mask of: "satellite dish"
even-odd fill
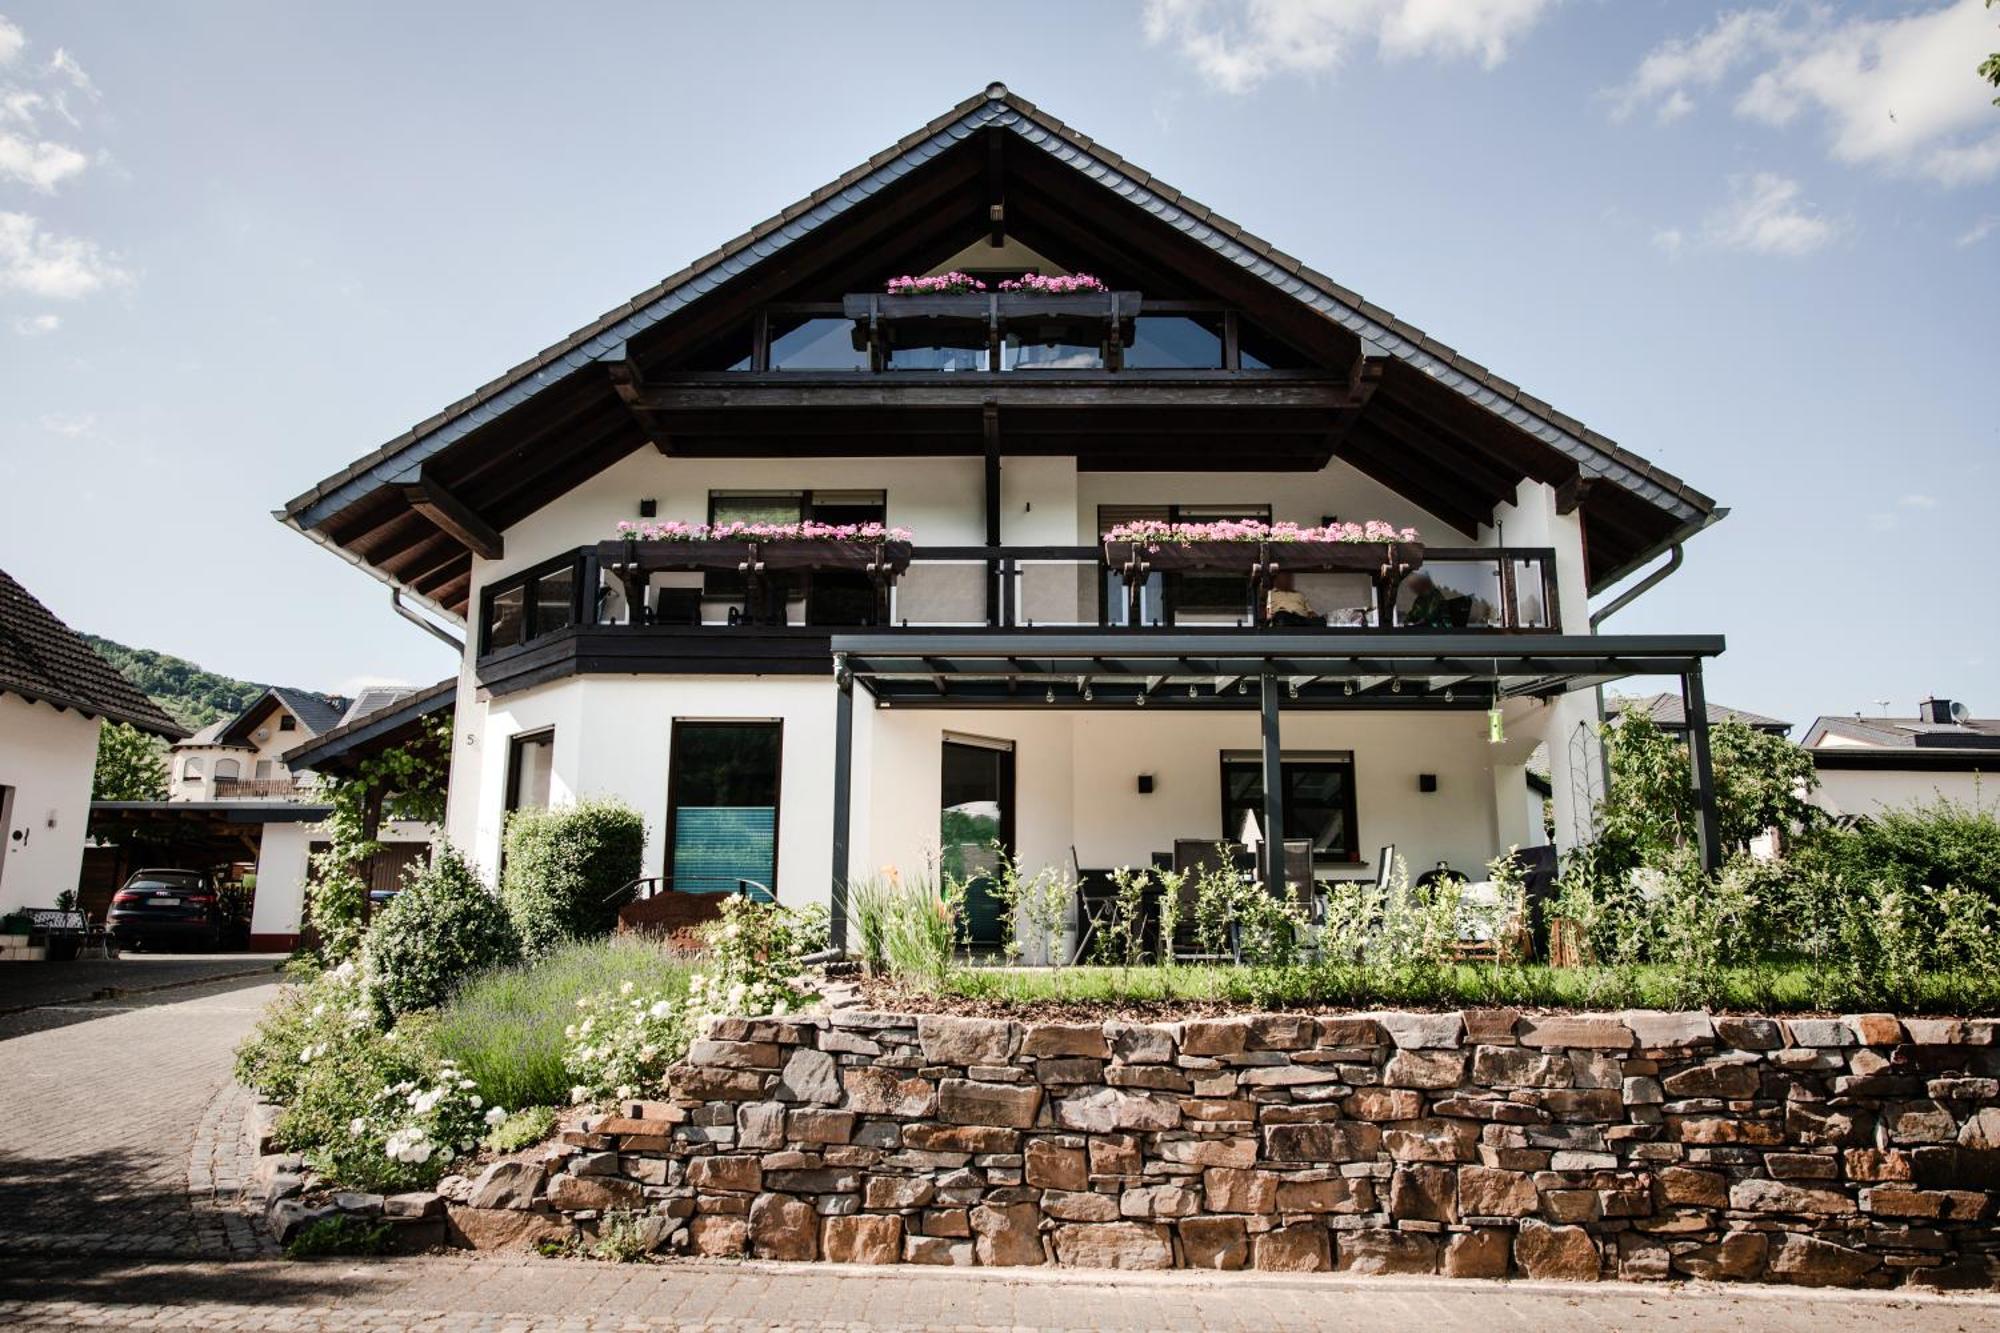
[[[1964,702],[1954,701],[1949,708],[1952,720],[1955,724],[1962,725],[1968,724],[1972,717],[1970,709]]]
[[[261,742],[269,738],[270,732],[268,727],[258,729],[255,733],[255,739]]]

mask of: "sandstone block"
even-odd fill
[[[1464,1053],[1456,1048],[1435,1050],[1399,1049],[1389,1060],[1383,1074],[1383,1083],[1390,1088],[1421,1089],[1441,1089],[1455,1087],[1462,1079],[1466,1063]]]
[[[901,1210],[919,1208],[929,1203],[935,1195],[935,1183],[926,1177],[882,1176],[870,1176],[864,1180],[863,1198],[864,1206],[872,1210]]]
[[[1860,1191],[1860,1207],[1863,1212],[1882,1217],[1918,1218],[1945,1221],[1973,1221],[1984,1215],[1988,1198],[1983,1192],[1966,1190],[1919,1190],[1895,1186],[1876,1186]]]
[[[1105,1025],[1104,1030],[1114,1055],[1119,1061],[1129,1064],[1168,1063],[1174,1059],[1176,1042],[1173,1028],[1161,1025],[1147,1025],[1113,1022]]]
[[[1604,1015],[1527,1015],[1521,1019],[1518,1041],[1524,1046],[1543,1048],[1570,1048],[1594,1050],[1628,1050],[1635,1044],[1633,1034],[1620,1017]]]
[[[1628,1011],[1619,1016],[1631,1030],[1638,1046],[1645,1049],[1668,1050],[1683,1050],[1715,1044],[1716,1036],[1715,1024],[1710,1015],[1699,1011],[1682,1012]]]
[[[483,1172],[473,1186],[467,1200],[471,1207],[482,1209],[529,1209],[542,1190],[546,1175],[540,1163],[513,1160],[495,1162]]]
[[[1389,1203],[1389,1216],[1399,1221],[1417,1220],[1444,1223],[1456,1223],[1459,1213],[1456,1171],[1437,1166],[1413,1165],[1397,1167],[1392,1178]],[[1285,1190],[1281,1187],[1281,1202]]]
[[[1042,1101],[1042,1089],[1037,1085],[1012,1085],[981,1083],[963,1079],[943,1079],[939,1085],[939,1115],[945,1121],[965,1125],[1029,1128],[1033,1126]]]
[[[781,1194],[761,1194],[751,1204],[748,1222],[751,1250],[754,1257],[773,1260],[810,1261],[818,1257],[819,1218],[812,1206],[802,1200]]]
[[[691,1041],[686,1059],[689,1065],[726,1069],[776,1070],[782,1066],[783,1058],[780,1048],[773,1042],[745,1042],[702,1038]]]
[[[1184,1218],[1177,1224],[1185,1263],[1188,1268],[1232,1271],[1242,1269],[1249,1261],[1250,1247],[1246,1224],[1242,1218],[1208,1216]]]
[[[1120,1219],[1120,1196],[1106,1193],[1047,1190],[1041,1196],[1041,1205],[1045,1214],[1052,1219],[1069,1222],[1108,1222]]]
[[[1333,1176],[1325,1179],[1296,1180],[1279,1178],[1277,1190],[1277,1212],[1288,1214],[1325,1213],[1355,1214],[1372,1211],[1375,1206],[1375,1186],[1367,1177]]]
[[[632,1182],[616,1177],[580,1177],[564,1174],[548,1178],[547,1197],[550,1205],[559,1211],[632,1209],[640,1206],[643,1199],[641,1187]]]
[[[1486,1044],[1505,1046],[1515,1044],[1517,1027],[1520,1015],[1518,1010],[1510,1008],[1485,1008],[1461,1011],[1465,1044],[1471,1046]]]
[[[1447,1244],[1443,1255],[1442,1270],[1445,1276],[1457,1278],[1504,1279],[1508,1273],[1513,1233],[1501,1228],[1480,1228],[1471,1231],[1454,1234]]]
[[[1006,1065],[1017,1052],[1021,1036],[1020,1027],[1011,1021],[925,1014],[917,1018],[918,1041],[926,1063],[965,1066],[980,1064]]]
[[[1325,1271],[1331,1267],[1331,1250],[1329,1233],[1323,1225],[1314,1222],[1281,1227],[1257,1235],[1252,1244],[1252,1264],[1258,1271],[1301,1272]]]
[[[905,1236],[903,1257],[905,1263],[971,1267],[977,1262],[972,1242],[925,1235],[927,1236]]]
[[[1058,1263],[1066,1267],[1136,1270],[1163,1269],[1174,1267],[1171,1241],[1165,1227],[1134,1222],[1116,1222],[1099,1224],[1072,1224],[1056,1228],[1053,1239]]]
[[[1101,1024],[1033,1024],[1024,1029],[1019,1054],[1038,1057],[1082,1057],[1101,1060],[1109,1057],[1109,1047]]]
[[[695,1255],[713,1258],[736,1258],[742,1255],[748,1243],[749,1230],[746,1218],[731,1215],[699,1214],[689,1221],[690,1248]]]
[[[1249,1046],[1253,1050],[1278,1051],[1298,1050],[1314,1045],[1317,1034],[1317,1021],[1310,1016],[1290,1013],[1267,1013],[1252,1015],[1247,1019],[1250,1036]]]
[[[981,1263],[988,1266],[1018,1266],[1043,1264],[1046,1258],[1040,1233],[1041,1212],[1032,1202],[1001,1205],[984,1204],[971,1210],[970,1224],[975,1236],[975,1249]]]
[[[1464,1021],[1459,1013],[1423,1013],[1390,1012],[1372,1015],[1396,1047],[1406,1049],[1447,1049],[1458,1051],[1464,1034]]]
[[[1124,1189],[1117,1198],[1121,1216],[1138,1219],[1187,1217],[1200,1211],[1200,1202],[1196,1191],[1179,1185],[1163,1184]]]
[[[1671,1166],[1662,1169],[1657,1176],[1663,1199],[1670,1204],[1721,1208],[1729,1205],[1727,1178],[1718,1172]]]
[[[1807,1286],[1845,1286],[1880,1267],[1881,1259],[1874,1255],[1814,1237],[1797,1234],[1781,1234],[1772,1238],[1766,1272],[1777,1280]]]
[[[1365,1016],[1345,1016],[1341,1017],[1324,1017],[1318,1020],[1317,1044],[1322,1047],[1335,1048],[1350,1048],[1378,1046],[1388,1043],[1388,1035],[1374,1018]]]
[[[904,1148],[919,1152],[939,1154],[1004,1154],[1016,1151],[1020,1134],[1013,1129],[997,1126],[971,1125],[941,1125],[921,1124],[905,1126],[901,1136]]]
[[[1740,1211],[1772,1212],[1831,1216],[1849,1214],[1856,1212],[1856,1202],[1842,1191],[1800,1186],[1774,1180],[1748,1179],[1735,1182],[1730,1189],[1730,1207]]]
[[[786,1123],[786,1133],[791,1142],[802,1145],[843,1145],[851,1142],[856,1118],[854,1112],[804,1108],[790,1111]]]
[[[1155,1146],[1154,1156],[1160,1161],[1200,1167],[1249,1167],[1255,1163],[1258,1145],[1253,1137],[1167,1139],[1163,1136]]]
[[[1090,1173],[1093,1177],[1134,1176],[1140,1174],[1144,1163],[1135,1137],[1128,1135],[1118,1134],[1094,1136],[1088,1140]]]
[[[777,1098],[786,1101],[833,1105],[841,1100],[842,1086],[835,1057],[818,1050],[802,1047],[794,1050],[784,1064],[775,1090]]]
[[[1065,1097],[1055,1104],[1056,1122],[1063,1127],[1093,1133],[1103,1133],[1119,1130],[1164,1130],[1177,1128],[1182,1120],[1177,1101],[1103,1087]]]
[[[1526,1173],[1466,1164],[1457,1171],[1458,1206],[1462,1215],[1469,1217],[1526,1217],[1536,1212],[1540,1205],[1540,1196],[1532,1180]]]
[[[1276,1211],[1278,1178],[1269,1172],[1226,1168],[1211,1168],[1203,1173],[1203,1184],[1207,1210],[1214,1213],[1263,1214]]]
[[[1338,1256],[1336,1266],[1339,1271],[1367,1275],[1402,1274],[1428,1274],[1436,1271],[1438,1264],[1438,1244],[1431,1236],[1392,1230],[1343,1231],[1338,1238]]]
[[[901,1261],[903,1253],[903,1218],[893,1215],[857,1214],[826,1218],[822,1224],[821,1247],[825,1260],[834,1263],[869,1264],[893,1264]]]
[[[1637,1232],[1621,1232],[1616,1237],[1617,1276],[1622,1281],[1665,1281],[1671,1277],[1671,1252],[1666,1242]]]
[[[1221,1056],[1238,1054],[1246,1049],[1250,1033],[1250,1022],[1244,1018],[1230,1018],[1215,1020],[1194,1020],[1183,1025],[1181,1050],[1186,1055]]]
[[[1342,1108],[1350,1118],[1371,1121],[1389,1121],[1413,1119],[1422,1116],[1425,1100],[1417,1090],[1371,1087],[1358,1089],[1343,1100]]]
[[[1747,1231],[1732,1231],[1719,1241],[1675,1250],[1671,1263],[1675,1270],[1696,1278],[1707,1280],[1744,1280],[1757,1278],[1764,1269],[1769,1247],[1769,1237],[1763,1233]]]
[[[1481,1045],[1474,1049],[1471,1081],[1478,1085],[1495,1089],[1566,1087],[1573,1083],[1573,1066],[1570,1057],[1561,1051],[1542,1052],[1538,1049]]]
[[[784,1105],[777,1102],[746,1103],[738,1104],[735,1115],[738,1145],[746,1149],[778,1148],[784,1145]]]
[[[1061,1146],[1044,1139],[1030,1139],[1025,1154],[1025,1178],[1028,1185],[1038,1188],[1078,1192],[1087,1188],[1089,1173],[1086,1155],[1084,1149]]]
[[[1828,1048],[1844,1048],[1856,1045],[1856,1034],[1843,1019],[1794,1018],[1783,1020],[1783,1025],[1792,1045],[1799,1047]]]
[[[1525,1276],[1540,1280],[1595,1281],[1600,1277],[1600,1260],[1596,1246],[1589,1234],[1581,1226],[1554,1226],[1532,1219],[1524,1219],[1515,1237],[1514,1260]]]
[[[1268,1126],[1264,1131],[1266,1157],[1277,1162],[1345,1162],[1372,1158],[1382,1145],[1384,1132],[1375,1125],[1363,1122],[1335,1122]]]
[[[873,1066],[855,1066],[840,1071],[849,1108],[860,1114],[918,1118],[934,1115],[936,1106],[936,1086],[923,1078],[901,1076],[895,1070]]]
[[[762,1167],[758,1158],[746,1156],[713,1156],[692,1159],[687,1165],[687,1181],[698,1190],[756,1192],[762,1189]]]

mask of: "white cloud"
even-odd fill
[[[43,229],[34,217],[25,213],[0,211],[0,291],[17,291],[50,299],[76,299],[131,280],[130,275],[114,257],[86,238],[58,235]]]
[[[1902,495],[1897,502],[1899,506],[1908,509],[1921,509],[1925,510],[1937,508],[1940,502],[1936,497],[1926,494],[1916,493]]]
[[[46,68],[51,75],[58,76],[80,91],[94,98],[98,95],[94,82],[67,49],[59,47]]]
[[[1338,68],[1354,46],[1372,43],[1383,59],[1417,58],[1474,59],[1489,69],[1505,60],[1511,43],[1535,25],[1555,0],[1147,0],[1143,23],[1149,42],[1174,44],[1208,83],[1225,92],[1244,93],[1276,74],[1319,74]]]
[[[92,433],[97,420],[94,413],[85,412],[72,414],[52,412],[43,414],[39,420],[43,428],[52,433],[73,439],[84,437]]]
[[[1800,199],[1801,188],[1798,182],[1767,171],[1731,179],[1731,201],[1710,215],[1704,226],[1704,237],[1715,246],[1767,255],[1802,256],[1822,247],[1836,235],[1837,226]]]
[[[26,44],[26,37],[23,31],[4,16],[0,16],[0,65],[7,65],[17,59]]]
[[[1869,513],[1865,520],[1870,531],[1878,533],[1885,533],[1895,531],[1899,524],[1899,518],[1897,514],[1886,512]]]
[[[1652,105],[1664,120],[1684,115],[1696,90],[1715,90],[1734,76],[1749,75],[1733,97],[1735,114],[1779,128],[1810,120],[1821,124],[1832,157],[1843,162],[1927,177],[1952,187],[2000,176],[2000,131],[1991,130],[1991,88],[1974,73],[1981,57],[1994,48],[1995,23],[1982,0],[1933,1],[1917,11],[1879,19],[1847,15],[1820,4],[1783,3],[1724,14],[1694,37],[1669,39],[1644,57],[1627,83],[1608,92],[1615,118]]]
[[[1982,217],[1958,237],[1955,242],[1958,247],[1964,248],[1979,244],[2000,227],[2000,215],[1989,214]]]
[[[1656,231],[1652,238],[1655,246],[1671,256],[1678,256],[1685,247],[1686,237],[1682,229],[1675,227],[1665,227]]]
[[[23,337],[34,337],[52,333],[59,329],[61,324],[61,316],[51,313],[30,316],[19,316],[13,319],[12,326],[16,334]]]
[[[89,159],[82,153],[64,144],[46,140],[35,140],[0,129],[0,180],[13,180],[45,194],[52,193],[59,183],[81,173],[89,164]]]

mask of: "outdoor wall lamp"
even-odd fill
[[[1147,773],[1137,775],[1137,790],[1140,795],[1149,795],[1153,793],[1155,781],[1154,775]]]

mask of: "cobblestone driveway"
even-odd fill
[[[232,1257],[266,1252],[258,1230],[230,1204],[254,1157],[254,1144],[243,1141],[247,1095],[230,1080],[233,1049],[277,990],[275,982],[255,976],[137,996],[62,1007],[70,1021],[0,1042],[0,1254],[46,1253]],[[45,1010],[13,1016],[29,1021]]]

